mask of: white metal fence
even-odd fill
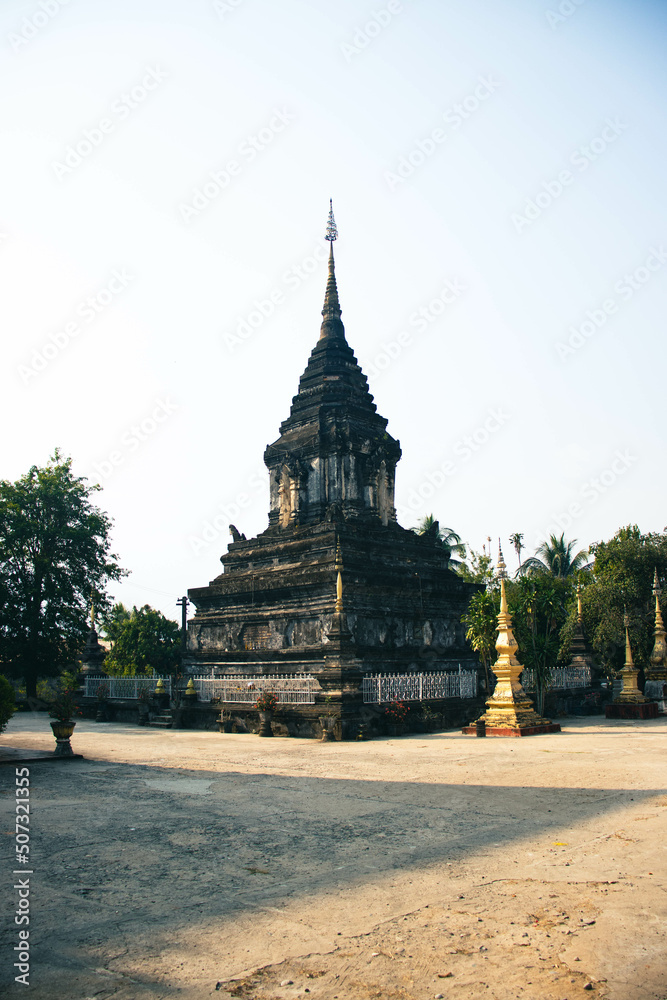
[[[97,696],[101,685],[106,689],[105,697],[109,699],[138,699],[140,692],[145,691],[152,695],[155,690],[158,680],[162,679],[166,693],[171,694],[171,677],[103,677],[86,676],[84,680],[86,697],[93,697]]]
[[[254,704],[262,692],[274,692],[279,704],[314,704],[316,691],[320,689],[313,675],[301,674],[293,675],[266,675],[262,676],[230,675],[213,678],[196,676],[192,678],[199,700],[206,702],[216,699],[226,703],[236,703],[250,705]]]
[[[563,667],[553,669],[548,686],[549,689],[562,690],[581,688],[590,686],[592,680],[590,667]],[[525,668],[520,679],[525,691],[535,691],[535,684],[534,671]]]
[[[450,698],[474,698],[477,694],[477,670],[463,670],[459,664],[458,672],[450,671],[437,673],[419,674],[371,675],[363,678],[362,686],[364,703],[383,704],[393,700],[408,701],[423,701]]]

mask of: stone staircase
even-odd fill
[[[157,728],[172,728],[173,724],[173,713],[171,709],[165,709],[158,715],[154,715],[152,719],[148,722],[149,726]]]

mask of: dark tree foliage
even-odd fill
[[[466,549],[459,535],[451,528],[441,527],[439,521],[434,518],[433,513],[424,516],[416,527],[410,529],[419,535],[432,537],[435,545],[447,551],[450,557],[449,564],[450,568],[454,569],[461,564],[454,556],[465,557]]]
[[[582,601],[584,626],[588,639],[610,674],[622,668],[625,657],[625,643],[623,619],[625,607],[631,620],[629,629],[634,661],[641,669],[647,666],[653,648],[654,612],[655,603],[651,590],[656,567],[662,587],[667,580],[667,535],[662,533],[642,534],[635,524],[620,529],[610,541],[593,544],[590,551],[595,557],[592,582],[584,588]],[[662,613],[667,615],[667,594],[661,600]]]
[[[540,574],[549,574],[560,579],[566,579],[573,576],[581,570],[587,568],[587,559],[588,553],[584,550],[575,553],[576,540],[566,541],[563,533],[560,538],[552,534],[549,539],[537,548],[536,555],[524,561],[517,572],[518,575],[533,576]]]
[[[467,612],[463,615],[461,620],[466,627],[466,637],[472,647],[478,654],[485,671],[487,692],[491,694],[491,676],[490,671],[496,659],[497,620],[500,606],[500,590],[497,585],[493,589],[490,587],[473,595],[468,606]]]
[[[103,620],[104,633],[113,645],[104,662],[104,670],[111,675],[162,674],[174,672],[179,664],[181,635],[179,625],[148,605],[139,608],[133,607],[131,612],[119,602]]]
[[[57,450],[44,468],[34,466],[16,482],[0,481],[0,664],[7,675],[24,678],[28,697],[35,697],[37,678],[44,676],[54,676],[74,661],[84,644],[88,629],[87,615],[91,599],[101,608],[109,604],[103,590],[108,580],[119,580],[123,573],[110,550],[109,536],[112,523],[108,516],[92,504],[91,497],[101,487],[87,485],[85,479],[73,476],[70,458],[63,458]]]
[[[14,688],[5,676],[0,675],[0,733],[2,733],[15,711],[15,703]]]
[[[563,580],[548,574],[538,574],[533,577],[522,577],[515,581],[505,581],[509,611],[513,621],[513,631],[518,644],[517,658],[522,665],[533,670],[535,674],[538,711],[544,712],[544,699],[552,672],[558,662],[561,631],[568,617],[568,611],[574,598],[574,587],[571,581]],[[474,595],[462,620],[467,627],[466,636],[478,653],[488,675],[496,659],[497,619],[500,601],[499,587],[494,588]]]
[[[564,578],[541,573],[531,577],[522,577],[508,586],[508,603],[513,620],[513,631],[518,644],[517,658],[526,667],[534,671],[536,687],[535,691],[538,713],[543,714],[545,697],[552,673],[558,662],[561,643],[561,634],[575,597],[573,578]]]

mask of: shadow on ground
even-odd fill
[[[503,846],[507,853],[507,875],[520,872],[513,864],[523,856],[522,841],[576,825],[629,804],[652,800],[661,792],[631,789],[519,787],[374,781],[203,771],[85,761],[60,768],[36,764],[31,767],[32,887],[33,997],[47,996],[49,985],[99,964],[99,954],[131,955],[135,942],[157,954],[200,922],[233,921],[260,908],[279,907],[293,900],[349,889],[391,875],[448,863],[460,864]],[[13,771],[7,767],[1,775],[3,832],[13,834]],[[15,934],[6,920],[2,941],[5,956],[11,952]],[[13,978],[4,962],[4,983]]]

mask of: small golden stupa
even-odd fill
[[[614,704],[644,704],[647,700],[637,686],[637,681],[639,669],[634,665],[629,635],[629,628],[630,620],[626,610],[624,617],[625,639],[625,662],[621,673],[622,681],[622,690],[614,700]]]
[[[630,620],[626,610],[624,617],[625,639],[625,662],[621,673],[622,683],[622,689],[613,702],[605,707],[606,718],[627,718],[648,719],[657,718],[659,711],[658,703],[645,697],[640,690],[637,684],[639,670],[634,664],[629,635],[629,628]],[[656,642],[658,624],[656,620]],[[664,637],[664,627],[662,631]]]
[[[505,583],[506,577],[506,565],[499,545],[498,575],[500,580],[501,597],[496,646],[499,656],[493,668],[497,681],[492,697],[486,702],[486,712],[471,726],[464,728],[463,732],[468,735],[481,735],[479,723],[484,723],[486,736],[508,736],[515,737],[560,732],[560,725],[538,715],[531,700],[521,686],[520,677],[523,667],[515,657],[518,644],[512,632],[512,621],[508,608]]]
[[[654,645],[650,660],[650,664],[645,671],[646,681],[667,683],[667,636],[663,622],[660,604],[661,587],[660,586],[656,567],[654,574],[653,594],[655,601],[655,614]]]

